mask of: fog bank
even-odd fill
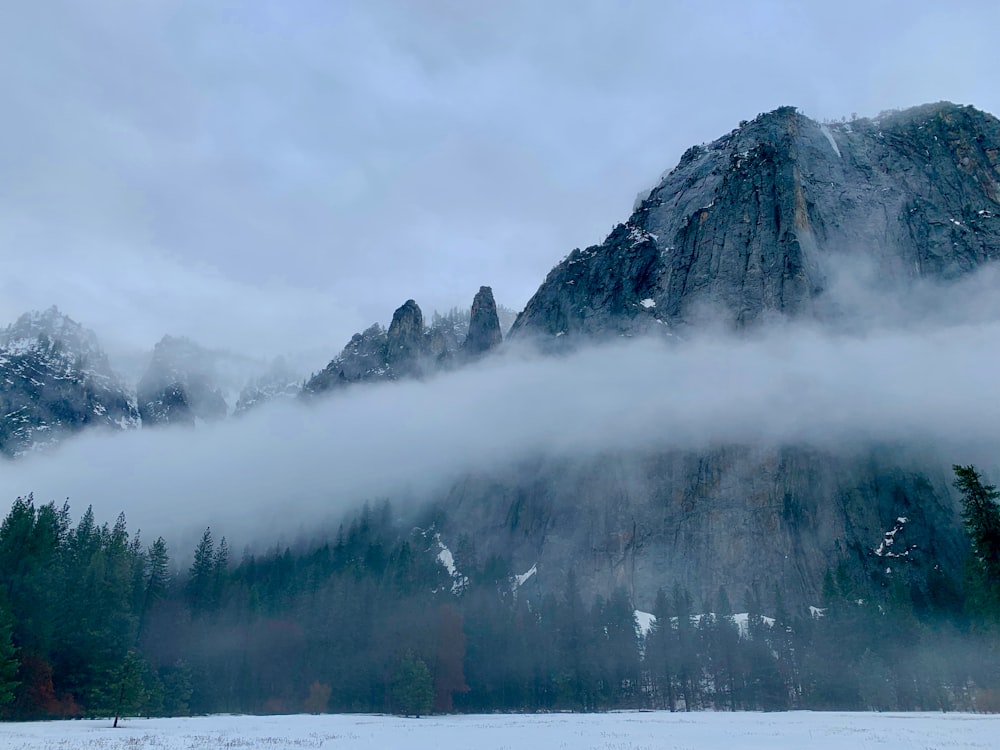
[[[834,334],[816,325],[777,325],[750,337],[715,335],[677,344],[655,340],[625,340],[559,357],[541,357],[516,347],[471,367],[420,382],[354,387],[322,399],[268,405],[242,418],[197,427],[150,429],[114,435],[89,433],[67,440],[56,451],[5,464],[0,479],[0,493],[7,501],[32,491],[39,502],[70,500],[76,516],[92,503],[99,519],[110,520],[123,509],[131,526],[152,534],[188,536],[208,524],[236,539],[292,535],[334,518],[365,499],[427,497],[468,471],[492,471],[537,454],[584,459],[604,451],[695,449],[722,443],[767,445],[799,444],[837,451],[872,443],[900,443],[932,449],[944,462],[992,461],[1000,445],[1000,402],[996,368],[1000,365],[1000,322],[984,320],[926,328],[889,328],[866,335]]]

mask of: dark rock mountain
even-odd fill
[[[387,331],[377,324],[354,336],[341,353],[322,370],[311,377],[302,388],[305,394],[316,394],[354,383],[387,381],[426,376],[461,364],[498,346],[502,340],[497,309],[491,288],[483,286],[475,296],[471,313],[454,310],[445,316],[435,315],[430,327],[425,327],[422,312],[414,300],[408,300],[395,311]]]
[[[562,345],[613,336],[693,330],[708,310],[737,330],[775,317],[823,316],[830,269],[861,256],[875,266],[877,279],[899,294],[912,279],[954,279],[1000,256],[1000,122],[970,107],[936,104],[867,120],[823,126],[786,107],[761,116],[707,146],[693,147],[601,245],[574,251],[552,271],[516,321],[510,336]],[[650,607],[658,586],[687,585],[697,600],[712,599],[722,585],[735,597],[754,584],[767,595],[777,583],[797,604],[818,604],[824,571],[844,562],[855,579],[878,586],[902,570],[917,580],[938,562],[959,574],[965,547],[946,468],[952,461],[899,445],[855,445],[841,452],[791,445],[768,448],[733,444],[700,451],[669,450],[640,455],[608,453],[599,460],[573,461],[544,457],[492,477],[470,477],[456,486],[442,506],[441,535],[449,543],[471,538],[481,560],[495,554],[509,558],[516,573],[538,564],[532,585],[553,591],[572,568],[590,593],[607,593],[611,585],[624,584],[639,607]],[[900,560],[879,544],[901,519],[912,554]]]
[[[468,334],[463,344],[463,351],[470,356],[478,356],[498,347],[502,342],[502,333],[496,305],[491,288],[487,286],[482,286],[474,298],[471,310]]]
[[[211,420],[225,417],[229,410],[216,371],[216,355],[186,338],[166,336],[155,346],[150,362],[137,387],[140,415],[145,426],[164,424],[194,424],[196,419]]]
[[[428,348],[425,344],[424,326],[422,312],[414,300],[410,299],[394,312],[390,325],[386,334],[385,359],[387,369],[397,378],[418,375],[420,370],[420,361]]]
[[[0,453],[14,456],[55,441],[67,433],[91,426],[120,430],[138,426],[139,416],[135,400],[112,370],[95,334],[53,308],[44,311],[28,313],[0,332]]]
[[[968,272],[1000,254],[1000,120],[972,108],[941,103],[847,123],[820,125],[787,106],[763,115],[707,145],[692,147],[637,206],[629,220],[615,229],[602,244],[573,252],[551,272],[514,324],[511,336],[597,336],[683,329],[707,309],[739,328],[773,314],[812,315],[828,283],[828,268],[844,256],[864,257],[887,284],[920,277],[948,279]]]

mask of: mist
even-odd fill
[[[585,459],[611,451],[696,450],[719,444],[811,446],[830,451],[849,451],[874,444],[916,447],[945,465],[974,462],[991,466],[1000,452],[1000,305],[994,299],[996,270],[990,267],[953,285],[910,285],[908,293],[875,294],[862,274],[830,281],[836,300],[819,319],[793,323],[782,320],[742,334],[714,330],[686,339],[623,339],[557,356],[542,356],[526,345],[512,345],[472,366],[421,381],[351,387],[324,398],[269,404],[242,417],[189,429],[172,427],[115,434],[86,433],[69,439],[52,451],[5,464],[0,487],[7,500],[33,491],[37,502],[69,500],[77,515],[89,504],[104,521],[124,510],[130,527],[185,540],[207,525],[243,542],[292,536],[334,522],[363,501],[387,498],[404,505],[429,500],[467,472],[505,472],[532,456]]]

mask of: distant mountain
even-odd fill
[[[300,395],[301,389],[301,380],[289,366],[283,357],[279,357],[274,360],[269,368],[265,373],[250,379],[241,391],[235,406],[234,415],[240,415],[266,403],[278,400],[294,398]]]
[[[156,345],[137,388],[139,406],[144,426],[167,424],[195,424],[196,420],[209,421],[225,418],[235,411],[239,400],[243,398],[243,409],[248,408],[255,383],[258,389],[257,400],[263,399],[266,393],[276,392],[296,379],[285,364],[266,363],[225,350],[207,349],[187,337],[163,336]],[[275,380],[289,380],[280,385]]]
[[[213,420],[227,416],[229,409],[222,391],[217,384],[214,354],[187,338],[165,336],[155,345],[150,362],[139,383],[137,390],[139,406],[144,426],[179,423],[193,425],[196,419]]]
[[[62,436],[93,425],[122,431],[139,425],[139,414],[135,399],[111,368],[95,334],[52,307],[43,312],[32,312],[22,315],[15,323],[0,331],[0,452],[11,457],[51,443]]]

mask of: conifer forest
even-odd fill
[[[108,526],[87,509],[75,522],[69,505],[37,504],[31,496],[15,500],[0,529],[0,710],[6,719],[94,716],[173,716],[210,713],[381,712],[597,711],[620,708],[687,710],[1000,710],[1000,509],[997,491],[972,467],[955,466],[970,553],[963,573],[950,576],[934,565],[921,577],[906,572],[858,580],[845,565],[831,565],[822,582],[822,601],[805,608],[788,606],[781,590],[720,591],[700,602],[681,586],[666,580],[656,597],[648,627],[641,627],[625,589],[585,599],[571,571],[558,592],[539,593],[501,558],[478,559],[473,540],[463,539],[453,553],[455,576],[441,562],[432,519],[423,528],[403,525],[388,502],[366,507],[326,540],[235,557],[218,530],[206,529],[193,553],[129,532],[124,515]]]

